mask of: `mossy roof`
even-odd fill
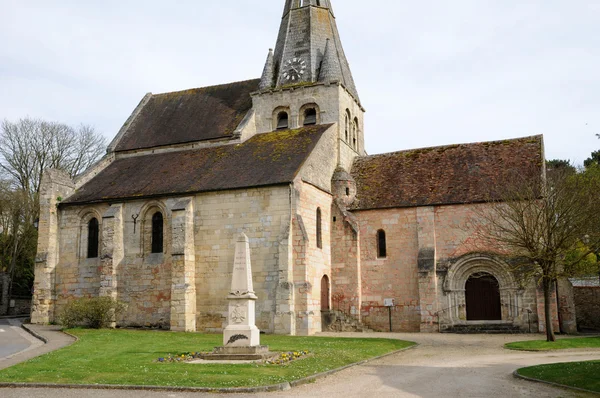
[[[304,163],[323,135],[333,125],[329,124],[312,126],[294,130],[280,131],[257,135],[244,143],[240,144],[166,153],[129,157],[116,160],[66,200],[62,204],[79,204],[126,200],[147,197],[157,197],[285,184],[293,181]]]
[[[533,136],[518,139],[417,149],[357,158],[354,163],[351,173],[357,184],[357,197],[351,208],[355,210],[475,203],[501,199],[501,187],[514,180],[515,176],[537,178],[542,174],[544,165],[543,144],[543,136]]]
[[[161,94],[152,95],[148,101],[141,109],[117,144],[115,151],[125,151],[152,148],[162,146],[231,137],[238,126],[252,106],[250,93],[257,90],[260,80],[256,79],[247,81]]]

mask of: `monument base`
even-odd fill
[[[225,360],[229,361],[238,360],[266,360],[278,355],[275,353],[270,352],[268,346],[257,346],[253,347],[215,347],[213,353],[201,355],[202,360]]]

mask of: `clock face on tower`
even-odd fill
[[[301,81],[306,70],[306,62],[301,58],[292,58],[288,60],[284,63],[282,76],[285,82],[292,83]]]

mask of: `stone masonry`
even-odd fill
[[[543,175],[543,138],[538,136],[509,140],[418,149],[366,156],[364,113],[337,28],[336,18],[330,0],[286,0],[275,50],[270,50],[260,79],[145,96],[109,146],[107,155],[75,180],[54,169],[45,172],[40,190],[40,221],[31,322],[52,323],[68,302],[79,297],[110,297],[127,304],[127,310],[113,321],[113,326],[161,328],[185,332],[222,332],[227,325],[229,286],[238,235],[247,235],[254,279],[256,327],[270,334],[311,335],[324,330],[323,320],[332,314],[358,329],[389,330],[387,299],[393,299],[392,331],[431,332],[490,321],[514,329],[544,331],[543,296],[535,280],[524,280],[497,246],[478,239],[475,217],[494,198],[489,186],[503,186],[514,173]],[[571,286],[562,283],[552,301],[554,327],[572,331],[576,328]],[[476,278],[488,284],[487,291],[478,293],[470,286]],[[492,297],[479,308],[471,296]],[[88,245],[98,244],[99,254],[93,258],[88,252]],[[96,219],[98,227],[98,242],[91,232]],[[472,316],[474,307],[486,313]],[[495,319],[483,319],[492,312]]]

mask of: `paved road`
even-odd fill
[[[382,334],[377,336],[417,341],[420,347],[361,366],[348,369],[313,384],[302,386],[285,392],[251,395],[236,395],[235,397],[287,398],[292,397],[324,397],[328,398],[373,397],[441,398],[520,397],[543,398],[598,397],[594,395],[572,392],[544,385],[513,379],[512,372],[517,368],[534,364],[583,360],[600,359],[600,350],[544,353],[513,352],[502,349],[506,342],[540,337],[536,336],[479,336],[408,334]],[[114,398],[118,397],[135,398],[185,398],[213,397],[217,395],[202,394],[134,391],[67,390],[41,389],[0,389],[1,398]]]
[[[1,360],[13,354],[20,352],[30,347],[32,341],[25,336],[25,332],[20,329],[18,321],[4,319],[0,319],[0,360]]]

